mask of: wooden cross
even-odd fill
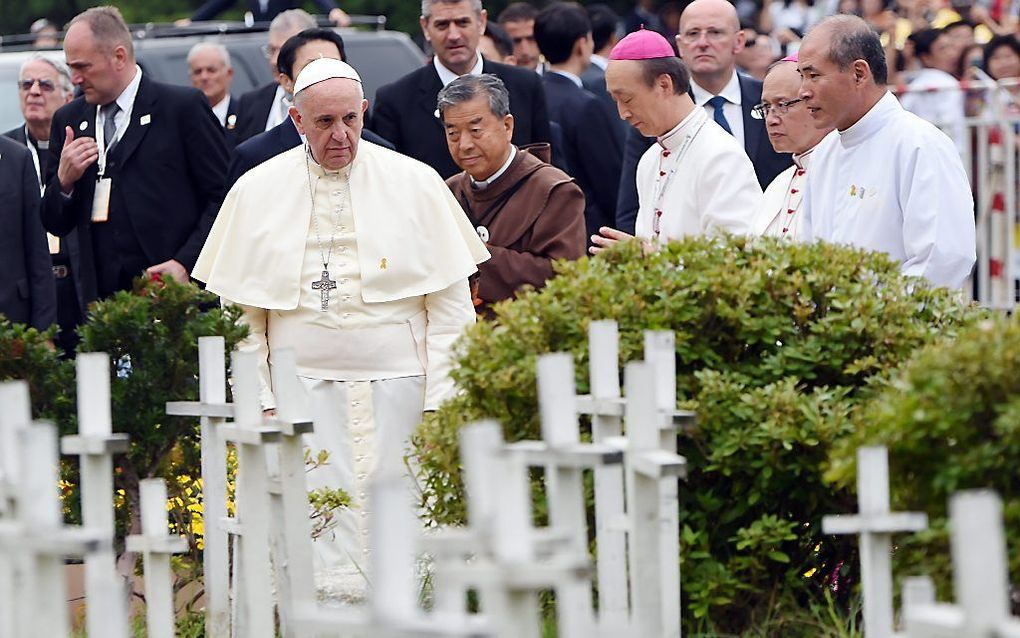
[[[168,402],[166,408],[167,415],[200,417],[200,428],[204,531],[203,566],[206,613],[206,635],[210,638],[229,638],[231,634],[230,620],[229,537],[226,526],[221,523],[227,518],[226,472],[227,452],[222,429],[228,418],[233,417],[233,406],[226,402],[226,376],[225,339],[220,336],[199,337],[199,402]]]
[[[954,590],[957,604],[935,604],[933,587],[921,595],[913,594],[908,601],[906,591],[904,614],[908,638],[1020,638],[1020,620],[1010,616],[1011,604],[1006,541],[1002,521],[1002,501],[996,493],[986,490],[973,490],[954,493],[949,502]],[[914,581],[915,590],[923,586],[921,581]]]
[[[61,440],[62,453],[79,456],[81,504],[83,526],[97,531],[108,538],[115,536],[114,506],[113,455],[128,452],[128,434],[112,432],[109,355],[105,353],[83,353],[76,356],[78,435],[64,436]],[[86,626],[89,635],[127,636],[127,628],[125,622],[128,583],[116,577],[116,556],[112,550],[87,555],[85,559],[85,579],[87,598],[85,609]]]
[[[337,284],[335,280],[330,280],[328,270],[323,270],[320,280],[315,281],[311,284],[312,290],[320,290],[321,308],[322,312],[328,310],[328,304],[330,295],[330,291],[337,288]]]
[[[171,554],[187,552],[187,542],[184,538],[168,534],[167,491],[164,479],[144,479],[140,483],[142,534],[128,536],[126,540],[127,550],[143,554],[146,612],[146,629],[148,638],[173,638],[175,634],[175,613],[173,591],[173,577],[170,561]]]
[[[678,511],[677,492],[666,487],[670,483],[675,485],[678,477],[686,477],[686,459],[675,452],[675,439],[668,448],[663,449],[663,412],[657,397],[657,365],[650,362],[630,362],[625,367],[626,408],[625,415],[626,447],[625,463],[627,486],[628,550],[631,603],[631,620],[639,636],[665,636],[680,638],[680,617],[679,581],[674,585],[665,581],[674,573],[671,564],[679,562],[679,550],[664,554],[662,549],[668,545],[662,537],[668,532],[678,540],[680,531],[673,514]]]
[[[855,534],[859,536],[864,629],[868,638],[890,638],[894,635],[891,557],[891,538],[893,533],[921,531],[927,527],[927,516],[922,513],[899,513],[890,511],[888,456],[885,447],[861,447],[857,454],[857,486],[860,514],[825,516],[822,523],[823,532],[827,534]]]
[[[64,561],[66,557],[79,557],[103,551],[112,552],[112,538],[88,529],[67,527],[63,523],[58,491],[57,428],[50,423],[38,423],[18,430],[16,451],[24,462],[18,482],[17,515],[13,520],[5,517],[0,522],[0,570],[12,561],[18,562],[16,588],[3,594],[10,597],[0,601],[0,609],[9,606],[2,615],[7,625],[13,624],[15,630],[9,635],[31,637],[67,636],[69,626],[65,593]],[[99,599],[106,599],[109,591],[99,593]],[[112,620],[105,626],[114,629],[117,622]],[[126,615],[118,619],[126,624]]]

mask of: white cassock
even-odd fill
[[[805,240],[824,240],[884,252],[900,262],[903,274],[922,277],[939,286],[960,289],[976,261],[974,208],[971,190],[960,158],[949,137],[928,122],[905,110],[891,93],[886,93],[867,114],[845,131],[830,133],[815,149],[805,194]]]
[[[238,349],[259,353],[263,408],[275,407],[270,374],[274,352],[286,348],[295,350],[299,376],[310,395],[316,426],[305,442],[313,451],[328,450],[329,463],[308,473],[309,487],[343,488],[352,498],[352,507],[338,514],[334,531],[316,542],[317,570],[335,580],[365,569],[368,478],[382,474],[406,474],[404,459],[410,434],[421,420],[423,410],[434,410],[454,389],[448,374],[452,343],[475,318],[467,278],[489,254],[440,176],[424,164],[362,140],[353,163],[339,171],[327,171],[312,160],[302,145],[275,157],[244,174],[229,192],[192,274],[227,303],[241,306],[251,334]],[[336,284],[323,311],[321,290],[311,286],[323,277],[323,260],[328,258],[328,277]],[[351,587],[331,583],[342,596],[356,594]]]
[[[790,240],[798,240],[802,238],[804,189],[807,181],[808,168],[814,148],[799,154],[792,154],[793,165],[778,175],[764,191],[753,225],[752,232],[756,235],[779,237]]]
[[[637,236],[657,242],[722,231],[737,234],[750,233],[752,219],[762,194],[752,163],[739,143],[708,117],[704,109],[696,107],[691,113],[643,154],[638,165],[636,178],[639,203],[635,232]]]

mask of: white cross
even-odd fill
[[[170,563],[170,555],[187,551],[187,541],[183,538],[169,534],[167,508],[167,492],[164,479],[145,479],[140,482],[140,493],[142,534],[128,536],[126,541],[127,550],[143,554],[145,596],[146,604],[146,629],[148,638],[173,638],[175,631],[175,614],[173,594],[173,576]]]
[[[954,589],[957,605],[935,604],[933,593],[914,597],[904,608],[908,638],[1020,638],[1020,620],[1010,617],[1010,598],[1007,549],[1002,520],[1002,501],[996,493],[985,490],[961,491],[951,497],[949,505]]]
[[[915,532],[927,528],[926,514],[909,512],[899,513],[890,511],[888,456],[885,447],[861,447],[857,454],[857,486],[860,514],[825,516],[822,523],[823,532],[827,534],[859,534],[864,630],[868,638],[890,638],[894,635],[891,557],[891,537],[894,532]]]
[[[229,585],[229,538],[227,530],[221,523],[227,516],[226,503],[226,467],[227,457],[226,444],[221,431],[227,419],[233,416],[233,406],[226,402],[226,376],[225,339],[219,336],[199,337],[199,402],[168,402],[166,408],[167,415],[200,417],[201,462],[203,485],[203,504],[204,534],[203,567],[206,613],[206,635],[210,638],[227,638],[231,637]]]

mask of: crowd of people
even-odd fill
[[[630,16],[617,16],[607,5],[553,2],[541,9],[516,2],[492,20],[478,0],[422,0],[421,28],[432,55],[426,64],[380,90],[369,106],[358,70],[346,63],[342,33],[318,27],[302,9],[283,10],[272,19],[265,48],[275,81],[241,96],[231,95],[231,55],[216,41],[198,43],[186,57],[193,88],[153,82],[136,63],[130,31],[115,7],[90,8],[70,21],[63,38],[63,59],[41,53],[24,63],[18,85],[25,122],[0,141],[0,182],[6,226],[0,313],[43,329],[59,320],[61,347],[74,350],[74,330],[90,303],[130,287],[139,274],[197,281],[240,310],[251,332],[241,348],[258,354],[266,413],[275,410],[272,377],[273,352],[293,348],[301,378],[317,408],[347,415],[343,432],[315,432],[309,444],[332,455],[309,481],[347,490],[356,505],[341,515],[337,535],[319,543],[321,565],[342,570],[363,552],[365,482],[369,473],[404,473],[403,449],[414,426],[453,392],[448,363],[454,342],[467,325],[490,316],[493,304],[548,281],[554,260],[580,258],[636,236],[647,252],[684,237],[721,232],[846,243],[890,254],[908,274],[954,289],[963,286],[975,263],[974,201],[963,163],[953,140],[930,122],[909,112],[888,89],[914,64],[899,49],[899,23],[926,12],[912,5],[910,17],[886,17],[868,2],[822,9],[796,0],[766,2],[761,9],[725,0],[694,0],[681,10],[656,15],[641,1]],[[968,49],[952,24],[933,37],[908,32],[921,65],[939,70]],[[988,30],[1013,28],[1000,8],[971,9]],[[988,69],[1009,72],[1014,44],[987,51]]]

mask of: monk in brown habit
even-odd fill
[[[446,181],[491,254],[491,259],[479,265],[479,277],[473,289],[475,306],[484,314],[494,302],[512,297],[525,283],[540,289],[553,274],[552,260],[581,258],[585,253],[584,195],[571,177],[549,164],[549,144],[538,144],[518,149],[511,144],[514,120],[509,111],[509,95],[502,81],[493,74],[461,76],[439,92],[438,105],[452,158],[463,171]]]

